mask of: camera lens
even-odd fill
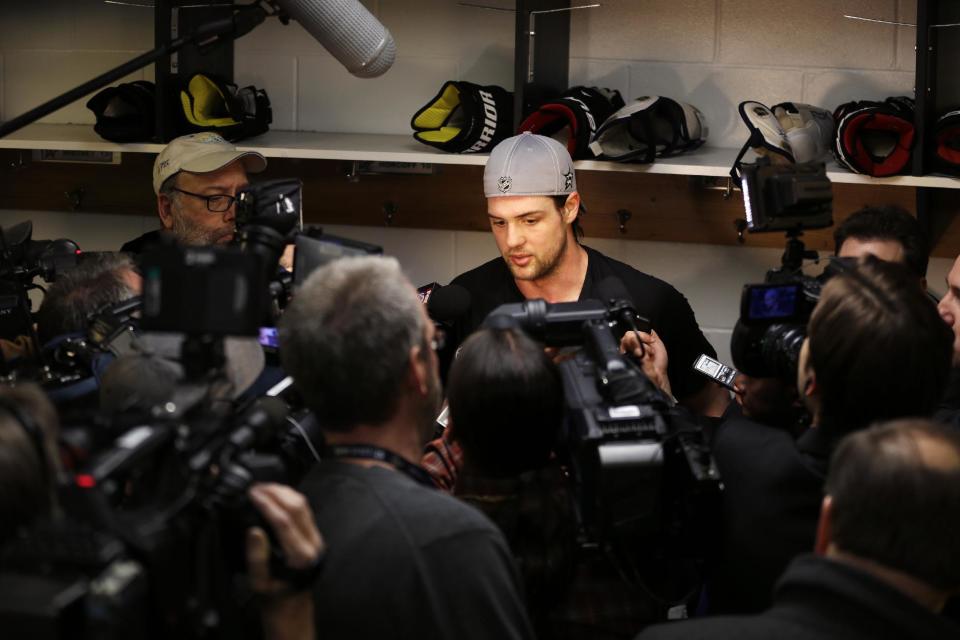
[[[785,380],[795,380],[797,372],[800,351],[806,335],[806,327],[802,325],[784,324],[773,324],[766,330],[760,343],[760,349],[765,365],[773,372],[775,376]]]

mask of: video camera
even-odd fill
[[[697,559],[710,546],[699,537],[708,538],[721,488],[720,478],[701,429],[648,379],[637,364],[618,350],[624,332],[639,329],[649,331],[649,323],[626,300],[611,300],[609,306],[597,300],[551,304],[539,299],[504,305],[492,311],[483,324],[491,328],[518,327],[548,347],[577,347],[569,357],[560,362],[566,406],[566,416],[559,451],[571,467],[584,544],[612,548],[641,573],[659,558],[668,558],[675,569],[678,558]]]
[[[224,335],[256,335],[263,306],[261,260],[236,248],[192,248],[167,246],[143,257],[144,300],[135,300],[99,319],[77,346],[95,352],[108,347],[128,325],[113,321],[139,307],[141,328],[178,332],[183,338],[184,383],[171,391],[169,399],[136,421],[91,419],[84,429],[71,430],[70,441],[82,440],[89,449],[59,486],[63,518],[26,530],[0,553],[0,608],[6,628],[37,638],[169,638],[242,637],[255,612],[249,609],[250,597],[237,587],[236,575],[243,572],[243,536],[249,525],[263,526],[245,495],[254,481],[297,483],[313,461],[306,441],[315,431],[303,414],[278,396],[235,405],[210,394],[222,370]],[[296,580],[277,555],[271,569]]]
[[[811,277],[802,272],[804,260],[818,260],[817,252],[807,250],[800,238],[805,230],[827,228],[833,225],[831,183],[822,164],[773,165],[764,157],[756,163],[742,165],[742,186],[747,230],[754,233],[781,231],[786,233],[787,243],[779,268],[768,271],[764,283],[745,285],[741,295],[740,314],[731,338],[731,351],[736,368],[751,377],[775,377],[789,382],[796,379],[799,352],[806,335],[806,325],[817,303],[824,281],[849,267],[842,259],[832,258],[820,277]]]
[[[33,344],[33,352],[38,354],[40,346],[34,331],[29,290],[40,287],[33,282],[38,277],[48,282],[54,282],[58,275],[76,266],[81,251],[75,242],[66,239],[50,240],[32,240],[32,221],[26,221],[5,229],[0,229],[0,339],[15,340],[21,336],[28,336]],[[10,367],[4,362],[4,373],[11,373]]]
[[[253,184],[240,191],[237,197],[237,245],[246,253],[260,256],[263,274],[276,308],[282,309],[293,292],[316,268],[341,257],[382,254],[382,248],[375,245],[326,234],[318,227],[304,227],[302,217],[302,182],[297,179],[280,179]],[[288,243],[295,246],[293,273],[278,272],[277,265]]]
[[[279,255],[290,241],[298,247],[291,289],[320,265],[342,255],[381,253],[381,248],[323,234],[319,228],[299,229],[299,180],[253,186],[240,195],[242,218],[235,247],[182,247],[170,243],[142,256],[143,299],[98,314],[86,336],[70,346],[78,364],[88,354],[104,352],[144,331],[171,332],[182,337],[180,359],[185,378],[167,399],[131,423],[128,418],[90,420],[85,441],[90,448],[62,482],[60,502],[66,517],[52,525],[39,525],[11,543],[0,562],[0,612],[36,637],[157,638],[243,637],[252,624],[246,606],[251,601],[235,579],[243,570],[243,535],[255,523],[269,532],[246,499],[247,488],[256,481],[297,483],[315,461],[320,429],[290,385],[277,385],[264,399],[235,401],[212,392],[224,378],[224,338],[231,336],[257,336],[270,314]],[[281,559],[273,559],[271,573],[296,585],[313,576],[287,570]],[[45,540],[40,547],[24,541]]]

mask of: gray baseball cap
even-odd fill
[[[577,191],[575,174],[571,157],[564,146],[552,138],[526,132],[503,140],[491,152],[484,171],[484,191],[486,197],[543,195],[547,196],[566,195]]]

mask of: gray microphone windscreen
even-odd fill
[[[357,0],[273,0],[292,18],[298,22],[352,74],[359,77],[374,77],[382,75],[392,66],[396,56],[396,47],[391,33]]]

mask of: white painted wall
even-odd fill
[[[777,4],[764,0],[602,0],[603,7],[574,13],[571,40],[571,83],[597,84],[619,89],[627,100],[646,94],[666,95],[697,105],[710,121],[710,146],[735,147],[745,138],[735,107],[745,98],[771,103],[793,99],[832,108],[843,101],[912,93],[914,29],[846,20],[843,13],[910,23],[915,16],[915,0],[811,0]],[[462,7],[454,0],[365,0],[365,4],[394,32],[399,54],[396,65],[379,80],[354,79],[299,26],[268,22],[236,44],[236,81],[267,89],[274,107],[275,129],[409,134],[409,118],[449,78],[512,87],[514,23],[513,13]],[[152,9],[103,4],[100,0],[35,0],[0,3],[0,120],[9,118],[153,46]],[[688,296],[707,335],[725,355],[742,282],[760,280],[765,270],[779,262],[779,251],[733,247],[595,239],[587,243],[668,281]],[[455,274],[497,254],[491,237],[486,233],[342,227],[329,230],[380,244],[399,258],[414,282],[447,281]],[[0,225],[33,217],[38,238],[69,236],[89,250],[117,248],[122,242],[154,226],[152,219],[99,215],[0,211]],[[92,124],[93,116],[80,101],[46,118],[47,122]],[[929,280],[939,285],[951,261],[934,259]],[[512,0],[483,0],[483,4],[513,8]],[[151,69],[133,76],[152,78]]]

